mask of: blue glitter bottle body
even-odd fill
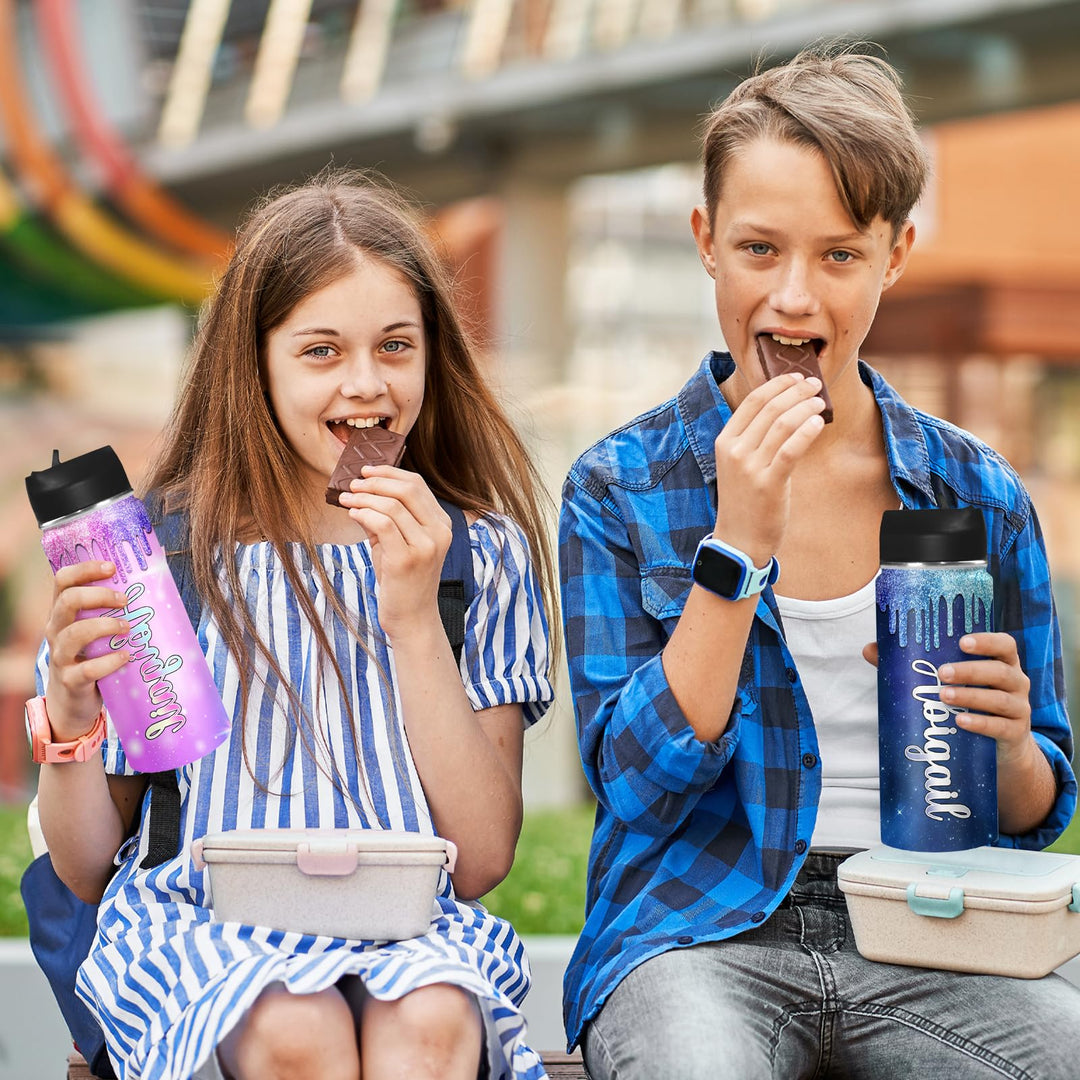
[[[881,525],[882,568],[876,585],[877,613],[881,838],[888,846],[917,851],[961,850],[993,843],[997,837],[996,742],[958,727],[953,719],[960,710],[941,701],[938,671],[945,664],[974,658],[960,651],[958,641],[965,634],[992,630],[993,583],[985,562],[985,524],[978,510],[887,511]]]

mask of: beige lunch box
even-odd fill
[[[1040,978],[1080,952],[1080,856],[986,846],[962,851],[926,853],[899,850],[880,845],[849,857],[837,868],[838,883],[845,895],[859,953],[870,959],[897,964],[1026,978]]]
[[[208,834],[192,843],[192,856],[197,870],[207,869],[215,919],[282,930],[359,940],[398,941],[427,933],[435,910],[435,898],[442,869],[452,874],[457,852],[452,842],[439,837],[401,831],[370,829],[244,829]]]

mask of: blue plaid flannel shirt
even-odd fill
[[[601,440],[578,459],[565,482],[560,523],[560,557],[567,652],[584,772],[599,801],[590,856],[585,924],[564,979],[564,1014],[571,1048],[617,983],[636,965],[667,950],[731,936],[764,922],[786,894],[803,862],[815,823],[821,773],[813,721],[793,659],[785,643],[771,588],[760,598],[727,731],[713,744],[697,740],[665,681],[660,655],[685,605],[696,546],[716,521],[714,440],[731,414],[718,386],[735,368],[729,356],[712,352],[677,396]],[[965,432],[908,406],[879,374],[859,365],[880,406],[892,481],[905,508],[933,508],[942,481],[958,505],[977,506],[985,513],[997,628],[1014,634],[1029,678],[1033,734],[1055,770],[1059,795],[1047,821],[1026,836],[1001,836],[1001,845],[1042,848],[1056,838],[1072,816],[1076,800],[1059,635],[1041,529],[1019,477],[997,453]]]

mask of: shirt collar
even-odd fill
[[[919,422],[915,411],[878,372],[860,359],[858,372],[864,383],[871,388],[881,414],[886,452],[892,481],[905,506],[914,502],[919,505],[934,506],[937,502],[930,476],[930,458],[923,427]],[[912,489],[919,494],[913,500]]]
[[[930,479],[930,460],[924,433],[914,411],[879,373],[860,359],[858,372],[863,381],[873,392],[881,413],[886,451],[892,480],[905,506],[911,501],[931,506],[936,503]],[[713,485],[716,480],[714,442],[733,413],[719,386],[736,371],[734,362],[729,353],[713,351],[705,356],[699,368],[677,395],[676,404],[693,453],[706,484]],[[913,500],[911,488],[919,494]]]
[[[720,384],[734,373],[735,365],[730,354],[713,351],[707,354],[696,372],[678,393],[676,401],[677,408],[698,466],[707,484],[715,485],[716,473],[714,443],[720,432],[733,414],[720,389]]]

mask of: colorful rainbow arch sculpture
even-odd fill
[[[34,8],[40,38],[70,126],[83,155],[97,165],[109,195],[131,220],[175,248],[216,264],[229,252],[232,241],[230,236],[212,227],[185,209],[142,173],[137,163],[99,109],[86,76],[78,43],[78,5],[71,0],[34,0]]]
[[[19,55],[15,0],[0,0],[0,117],[15,183],[0,173],[0,243],[10,263],[0,274],[0,287],[7,295],[0,307],[0,323],[31,323],[112,309],[168,302],[198,305],[206,295],[229,247],[228,238],[186,211],[141,174],[125,147],[101,116],[86,85],[74,40],[75,12],[70,0],[35,0],[42,43],[52,64],[70,122],[81,149],[101,167],[107,193],[146,234],[134,232],[84,196],[45,138],[25,92]]]

